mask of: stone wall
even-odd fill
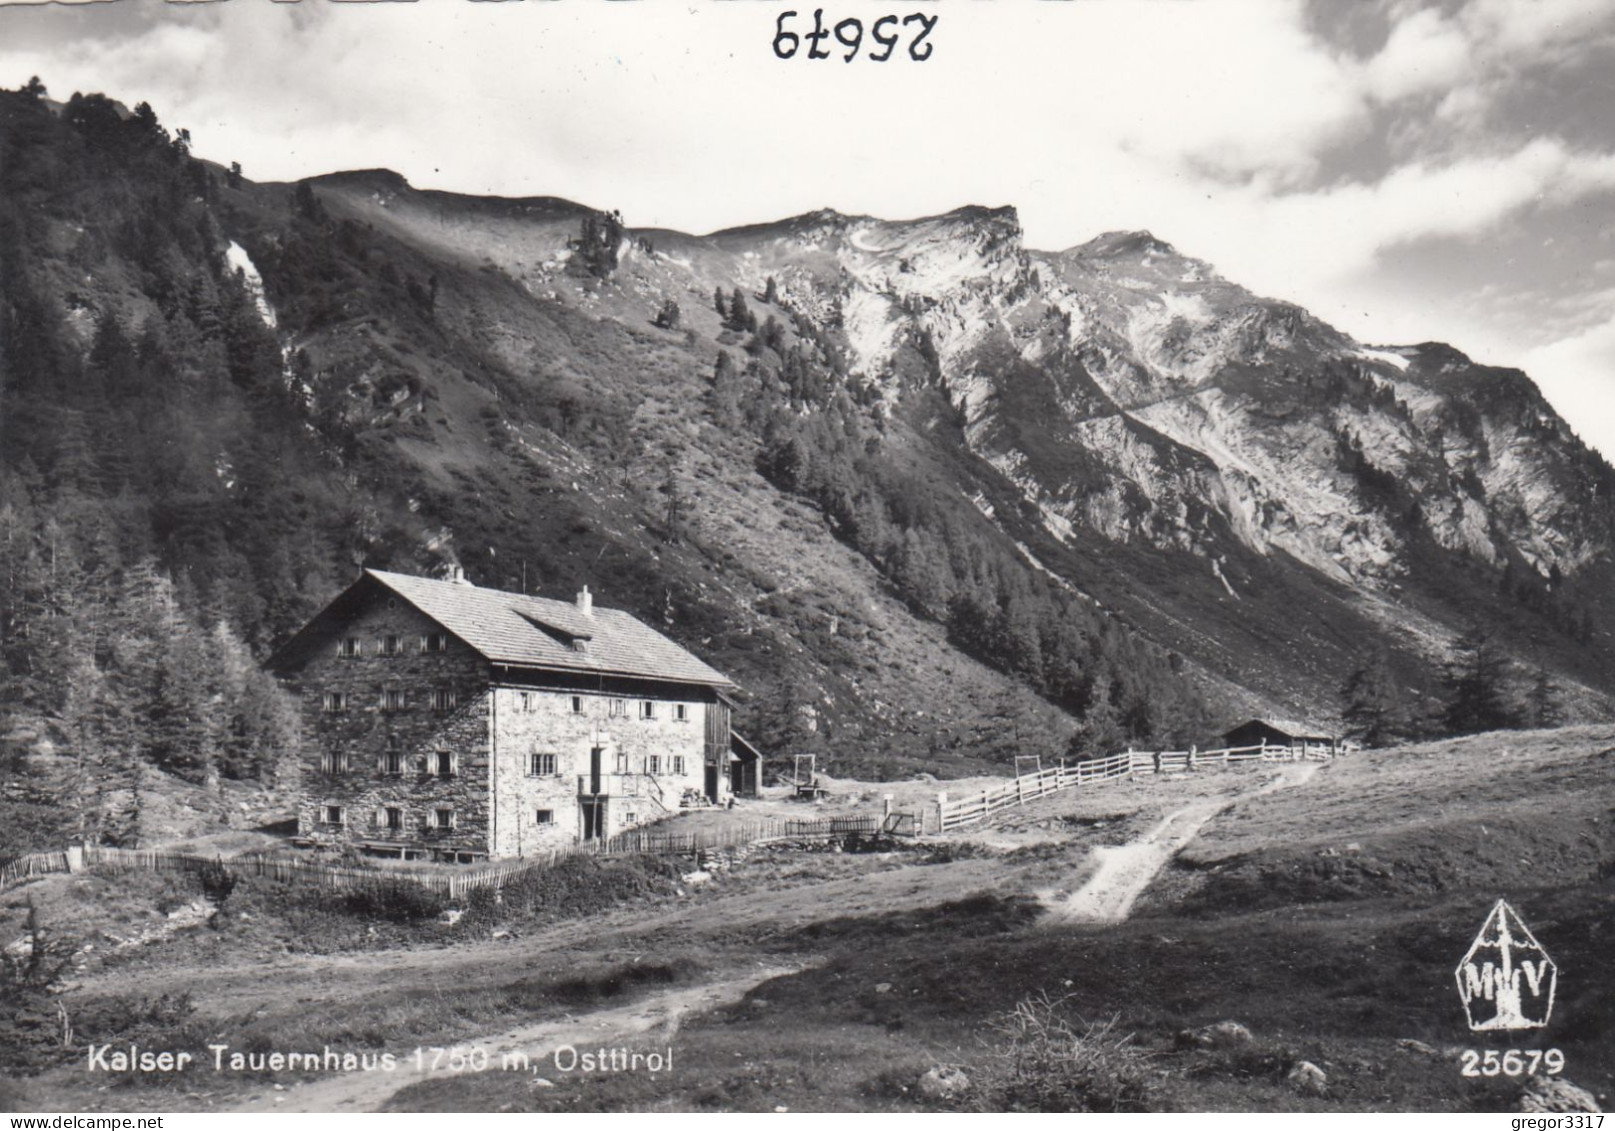
[[[379,594],[336,635],[323,644],[292,681],[303,717],[302,791],[298,815],[299,836],[320,844],[398,844],[429,852],[488,853],[489,788],[488,757],[490,697],[486,662],[465,644],[448,635],[445,650],[421,651],[421,637],[435,637],[442,629],[403,600]],[[324,697],[331,692],[346,695],[345,710],[327,711]],[[388,807],[402,810],[403,828],[389,829],[383,815]],[[452,776],[440,777],[436,757],[443,751],[452,756]],[[433,692],[452,692],[456,699],[451,709],[433,705]],[[454,828],[436,828],[436,810],[452,810]],[[401,650],[395,655],[383,655],[382,640],[397,636]],[[387,691],[402,692],[403,704],[389,709],[382,698]],[[323,820],[328,806],[342,807],[341,825]],[[360,655],[342,655],[342,640],[358,639]],[[388,773],[388,751],[397,751],[400,773]],[[346,770],[332,771],[326,757],[346,758]]]
[[[675,689],[652,691],[642,688],[634,696],[582,690],[500,687],[493,693],[492,722],[495,744],[494,791],[497,799],[491,843],[495,856],[523,856],[576,842],[584,833],[579,777],[590,775],[591,749],[601,748],[601,787],[606,796],[604,836],[677,812],[685,790],[703,792],[705,723],[711,691],[691,687],[686,699]],[[554,774],[531,773],[533,754],[554,754]],[[655,718],[642,718],[644,702],[654,703]],[[728,781],[720,779],[720,803],[728,798]],[[539,809],[549,814],[549,824],[538,823]],[[651,777],[660,790],[660,805],[650,784]],[[685,719],[677,719],[676,706],[685,706]],[[682,759],[682,772],[677,771],[675,759]],[[613,716],[612,703],[622,704]],[[660,758],[653,772],[651,758]]]

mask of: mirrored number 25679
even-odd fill
[[[779,59],[792,59],[806,43],[803,57],[812,60],[823,60],[839,57],[845,62],[851,63],[864,47],[865,23],[852,16],[827,27],[823,9],[814,9],[812,30],[794,31],[789,25],[800,15],[794,10],[786,10],[777,17],[773,51]],[[902,17],[887,15],[874,20],[868,29],[869,37],[879,47],[872,47],[863,55],[868,61],[885,62],[891,58],[904,38],[908,36],[907,53],[912,60],[923,62],[933,54],[933,44],[927,41],[941,17],[916,12]],[[831,38],[839,46],[828,49],[823,44]]]
[[[1463,1051],[1461,1074],[1468,1077],[1523,1076],[1534,1076],[1540,1071],[1548,1075],[1557,1075],[1563,1072],[1565,1064],[1564,1052],[1556,1048],[1544,1050],[1483,1050],[1467,1049]]]

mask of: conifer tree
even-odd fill
[[[1545,666],[1539,665],[1526,701],[1526,721],[1532,728],[1545,729],[1563,725],[1564,715],[1559,700],[1559,689]]]
[[[1349,734],[1370,747],[1388,746],[1405,733],[1408,725],[1408,716],[1401,693],[1389,668],[1388,658],[1382,649],[1375,649],[1351,675],[1342,689],[1345,706],[1343,712]]]
[[[1465,734],[1510,728],[1519,725],[1519,713],[1508,696],[1508,661],[1483,629],[1478,626],[1469,630],[1458,642],[1446,675],[1448,694],[1442,721],[1450,733]]]

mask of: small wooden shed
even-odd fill
[[[1325,749],[1333,753],[1338,751],[1339,737],[1320,727],[1292,720],[1269,718],[1252,718],[1225,732],[1223,738],[1225,745],[1232,748],[1262,745],[1290,748],[1304,752],[1314,749]]]

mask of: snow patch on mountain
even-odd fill
[[[1400,371],[1405,371],[1410,363],[1410,359],[1401,353],[1390,350],[1363,347],[1357,351],[1357,355],[1367,360],[1383,362],[1392,366]]]

